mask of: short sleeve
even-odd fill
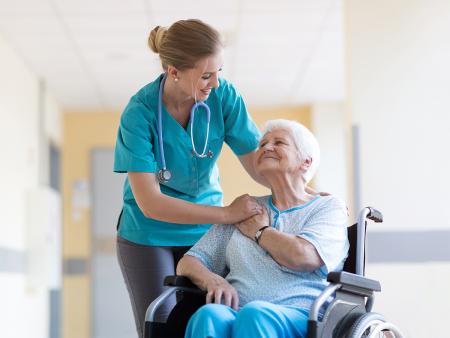
[[[226,264],[226,248],[233,232],[235,227],[231,225],[215,225],[208,230],[208,231],[186,254],[197,258],[212,272],[224,277],[228,270]]]
[[[329,272],[342,269],[343,263],[347,255],[349,246],[347,236],[348,215],[346,207],[343,201],[333,196],[327,196],[325,202],[319,206],[309,218],[298,234],[298,237],[305,239],[313,245],[316,249],[321,258],[324,263],[320,270],[322,274],[326,276]]]
[[[153,138],[150,131],[150,119],[154,114],[141,102],[134,96],[125,109],[121,116],[115,149],[114,171],[119,173],[130,172],[157,172],[157,165],[153,150]]]
[[[238,156],[246,154],[254,150],[258,147],[260,136],[259,130],[247,111],[244,101],[233,85],[227,82],[223,83],[222,103],[224,115],[225,133],[225,141],[230,147],[234,153]]]

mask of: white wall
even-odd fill
[[[341,198],[349,204],[346,170],[347,172],[347,160],[346,149],[347,139],[345,133],[345,124],[344,105],[341,103],[319,103],[312,105],[312,119],[313,131],[319,143],[321,151],[321,160],[319,168],[314,180],[318,191],[323,191],[328,192]]]
[[[57,146],[62,146],[63,137],[62,132],[62,116],[60,108],[58,103],[48,91],[49,90],[45,90],[45,98],[44,122],[44,133],[49,140]]]
[[[0,142],[2,149],[0,172],[0,185],[2,189],[0,196],[0,212],[2,219],[0,223],[0,251],[8,255],[18,265],[12,269],[4,268],[8,265],[3,263],[0,272],[0,317],[1,337],[48,337],[48,290],[41,287],[31,287],[27,275],[27,219],[28,215],[27,200],[29,193],[40,187],[39,171],[48,170],[48,166],[42,164],[48,162],[47,154],[43,149],[48,139],[53,139],[56,145],[61,139],[61,129],[59,121],[59,110],[55,101],[47,93],[44,99],[47,103],[46,115],[39,116],[39,83],[37,77],[28,68],[4,38],[0,35]],[[40,124],[41,117],[49,122]],[[48,175],[48,171],[42,175]]]
[[[352,0],[347,2],[349,95],[353,122],[359,126],[361,139],[361,204],[372,204],[381,209],[385,217],[384,224],[372,227],[371,231],[402,231],[406,234],[411,231],[450,230],[449,198],[450,178],[449,134],[450,118],[450,1],[405,0],[389,1]],[[369,273],[388,286],[388,290],[380,295],[376,311],[388,313],[391,320],[399,323],[409,338],[448,337],[445,321],[449,318],[449,290],[445,289],[450,277],[450,262],[436,263],[405,263],[377,264],[369,268]],[[417,247],[417,254],[432,247],[434,243],[423,243]]]
[[[4,40],[0,38],[0,91],[0,107],[1,121],[0,144],[3,144],[0,171],[1,188],[3,192],[0,196],[0,204],[2,219],[0,225],[3,236],[0,236],[0,246],[5,246],[15,249],[24,249],[24,226],[25,221],[24,204],[24,192],[28,189],[37,185],[38,161],[38,133],[37,124],[38,86],[36,80]]]

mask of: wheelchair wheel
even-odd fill
[[[386,322],[383,316],[377,313],[372,312],[368,312],[360,316],[352,325],[347,336],[349,338],[367,338],[371,336],[371,334],[375,329],[375,327]],[[383,332],[379,333],[381,334],[374,336],[378,338],[387,337],[392,337],[390,336],[384,336]]]

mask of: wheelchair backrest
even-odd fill
[[[343,270],[347,272],[355,274],[356,272],[356,258],[357,252],[356,254],[357,240],[357,225],[356,223],[347,228],[348,237],[349,243],[349,249],[348,256],[344,264]],[[365,262],[365,257],[363,258],[363,262]],[[364,272],[365,265],[364,263],[363,271]],[[364,241],[365,239],[365,233],[364,235]],[[364,255],[365,256],[365,252],[364,251]]]

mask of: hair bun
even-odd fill
[[[167,31],[167,28],[165,27],[160,26],[156,26],[150,33],[148,40],[148,45],[153,52],[158,53],[159,53],[162,42],[165,35]]]

